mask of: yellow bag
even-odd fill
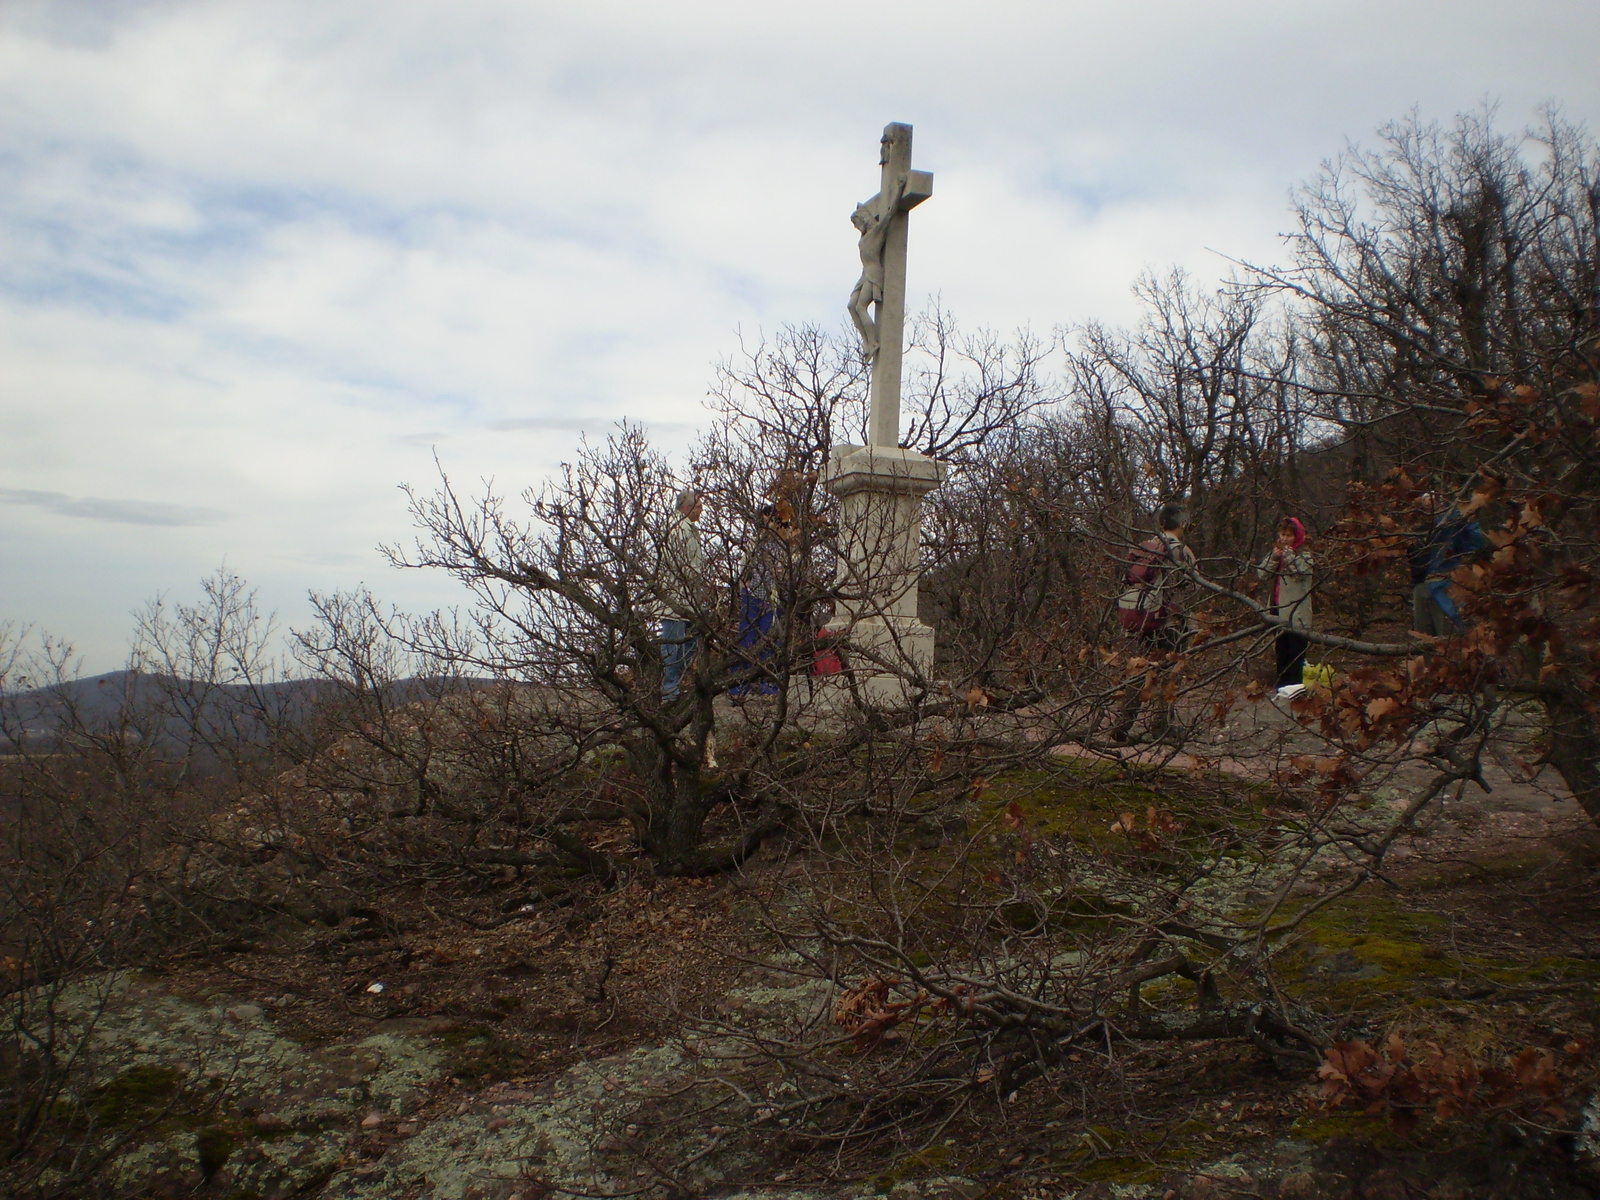
[[[1331,665],[1307,663],[1303,668],[1302,681],[1306,687],[1312,687],[1331,688],[1335,673]]]

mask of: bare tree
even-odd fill
[[[1520,138],[1499,132],[1490,112],[1461,117],[1448,130],[1413,117],[1384,128],[1377,150],[1349,150],[1301,194],[1291,267],[1255,272],[1259,285],[1295,296],[1315,330],[1307,370],[1324,419],[1344,427],[1371,466],[1393,473],[1367,496],[1349,538],[1364,547],[1370,562],[1401,558],[1427,519],[1414,502],[1426,489],[1440,492],[1485,527],[1495,553],[1456,574],[1473,634],[1440,649],[1439,687],[1499,685],[1509,696],[1535,699],[1546,713],[1547,756],[1591,815],[1600,818],[1600,729],[1593,714],[1600,689],[1595,602],[1600,454],[1594,439],[1600,346],[1600,151],[1583,131],[1551,112],[1543,127]],[[1409,507],[1417,514],[1405,525],[1393,517]]]

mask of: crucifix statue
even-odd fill
[[[852,220],[860,235],[861,275],[848,304],[870,368],[870,411],[867,446],[834,444],[821,482],[838,501],[838,582],[834,618],[829,624],[848,658],[849,694],[878,705],[901,706],[933,688],[934,632],[918,615],[922,498],[942,483],[946,465],[899,444],[901,374],[904,337],[908,212],[932,193],[932,175],[910,169],[912,127],[894,122],[885,128],[881,142],[881,185],[877,196],[856,207]]]
[[[862,274],[850,297],[849,308],[871,367],[871,404],[869,426],[869,445],[898,446],[900,393],[905,311],[905,284],[909,210],[932,195],[932,174],[911,169],[912,126],[893,122],[885,128],[880,144],[881,184],[877,196],[857,206],[851,220],[859,232]]]

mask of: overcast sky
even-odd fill
[[[736,349],[736,334],[807,321],[838,325],[858,268],[850,210],[877,188],[877,136],[889,119],[914,123],[916,165],[936,172],[936,196],[914,216],[909,287],[914,305],[935,293],[964,324],[1049,330],[1091,318],[1130,320],[1129,286],[1141,268],[1183,264],[1205,281],[1227,273],[1221,255],[1277,257],[1291,188],[1346,143],[1413,108],[1441,120],[1493,99],[1507,128],[1526,125],[1549,100],[1593,130],[1600,125],[1600,4],[1593,0],[1300,2],[1281,0],[690,3],[508,0],[227,0],[218,3],[0,0],[0,616],[73,639],[91,672],[121,665],[132,609],[159,591],[184,599],[224,560],[291,623],[305,619],[304,591],[360,584],[411,608],[451,602],[449,581],[389,571],[374,547],[409,536],[400,482],[429,483],[435,449],[453,476],[519,490],[623,416],[679,447],[700,423],[712,363]]]

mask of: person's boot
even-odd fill
[[[1175,720],[1170,709],[1163,708],[1152,715],[1148,728],[1148,742],[1176,746],[1182,746],[1191,736],[1193,731]]]
[[[1141,707],[1139,692],[1135,689],[1124,703],[1117,722],[1108,735],[1110,742],[1115,745],[1130,745],[1139,740],[1131,733]]]

